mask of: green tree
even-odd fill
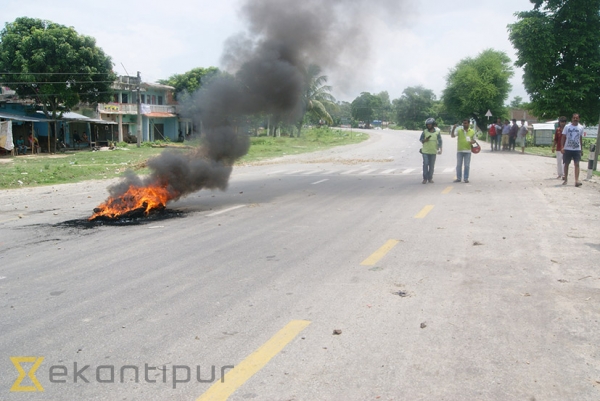
[[[167,79],[159,80],[158,83],[165,85],[173,86],[175,89],[175,98],[179,100],[182,94],[192,94],[202,87],[209,83],[214,78],[220,75],[220,70],[215,67],[210,67],[206,68],[198,67],[186,72],[182,74],[175,74]]]
[[[360,121],[364,121],[367,128],[370,128],[370,125],[376,114],[376,111],[381,109],[381,98],[374,95],[368,92],[362,92],[360,96],[353,100],[351,104],[351,108],[352,116],[355,120]]]
[[[534,10],[517,13],[518,21],[508,26],[510,39],[517,52],[515,65],[524,69],[523,83],[530,98],[529,107],[536,116],[544,118],[555,118],[561,115],[569,116],[577,111],[583,123],[597,122],[600,109],[600,28],[600,0],[533,0]]]
[[[42,107],[46,116],[55,120],[62,118],[63,112],[68,111],[80,102],[96,103],[109,101],[111,97],[111,85],[117,77],[112,70],[113,65],[110,57],[105,54],[102,49],[96,46],[95,39],[88,36],[79,35],[72,27],[68,27],[44,20],[22,17],[11,23],[7,23],[0,33],[0,81],[15,90],[19,97],[35,99]]]
[[[303,95],[303,109],[302,114],[297,123],[297,128],[298,136],[300,135],[301,129],[306,117],[324,121],[329,125],[333,124],[333,119],[327,110],[326,105],[335,103],[335,98],[330,94],[332,87],[326,84],[328,79],[326,75],[321,75],[321,69],[318,65],[312,64],[308,66],[305,75],[305,89]]]
[[[481,130],[486,131],[486,112],[490,109],[494,116],[505,115],[505,103],[511,88],[509,80],[514,74],[510,59],[505,53],[491,49],[486,49],[475,58],[467,58],[460,61],[449,73],[447,77],[447,85],[443,92],[442,100],[449,114],[457,120],[464,118],[473,118]]]
[[[408,129],[415,130],[423,129],[425,120],[429,117],[438,117],[431,112],[436,99],[434,92],[421,86],[415,87],[409,87],[405,88],[400,98],[394,100],[396,115],[398,124]]]
[[[389,95],[387,91],[383,91],[375,95],[380,99],[381,104],[380,109],[376,111],[375,117],[384,121],[388,121],[392,120],[392,104]]]
[[[512,108],[519,108],[523,107],[523,98],[519,96],[515,96],[509,105]]]

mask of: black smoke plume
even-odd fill
[[[222,60],[223,68],[229,73],[216,78],[190,97],[190,102],[183,107],[196,128],[202,127],[200,148],[188,153],[166,151],[147,162],[152,174],[143,179],[131,174],[127,175],[124,181],[108,189],[112,196],[118,196],[128,189],[130,185],[143,186],[150,184],[161,184],[180,197],[204,188],[226,190],[234,161],[248,153],[249,139],[243,127],[245,117],[261,113],[273,115],[279,121],[294,123],[304,114],[303,94],[306,89],[306,69],[311,64],[316,64],[340,77],[353,77],[368,65],[369,53],[369,25],[375,16],[381,17],[380,21],[393,20],[401,9],[399,0],[246,0],[240,12],[248,24],[248,31],[227,40]]]

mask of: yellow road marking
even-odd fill
[[[434,207],[434,205],[426,205],[418,214],[413,217],[415,218],[424,218]]]
[[[224,376],[224,380],[220,380],[216,382],[203,394],[195,401],[224,401],[250,378],[261,369],[290,342],[305,328],[312,322],[304,320],[294,320],[289,323],[258,349],[237,365]]]
[[[443,194],[448,194],[453,188],[453,186],[449,186],[443,190],[442,193]]]
[[[388,240],[385,244],[366,259],[362,263],[361,261],[361,265],[366,266],[371,266],[378,262],[382,258],[395,246],[400,242],[397,240]]]

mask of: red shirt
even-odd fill
[[[559,153],[562,149],[562,129],[559,125],[556,130],[554,136],[554,142],[556,151],[559,151]]]

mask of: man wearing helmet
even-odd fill
[[[421,151],[423,158],[423,184],[429,183],[433,183],[433,177],[436,155],[442,153],[442,140],[439,128],[434,127],[436,123],[434,118],[428,118],[425,123],[426,124],[426,128],[420,136],[420,141],[423,145]]]

